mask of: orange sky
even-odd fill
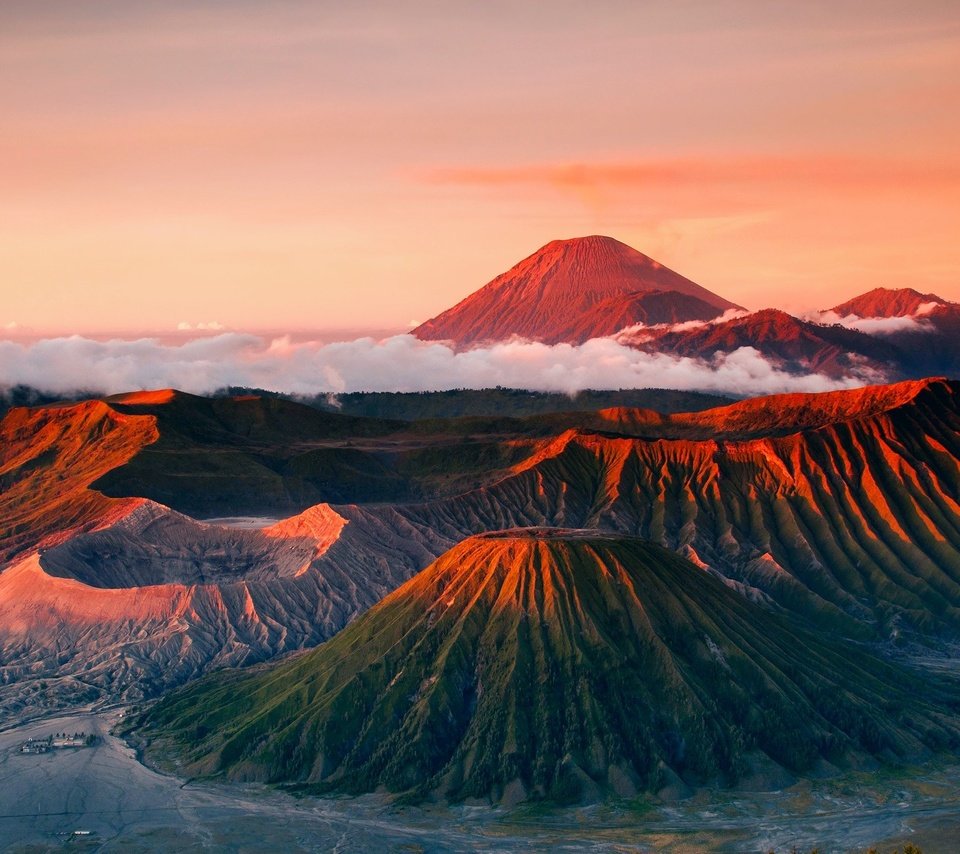
[[[960,301],[960,10],[955,2],[666,3],[602,2],[222,2],[6,0],[0,6],[0,334],[174,330],[180,322],[246,329],[404,328],[439,312],[551,239],[602,232],[621,239],[718,293],[749,307],[824,308],[874,286],[910,286]]]

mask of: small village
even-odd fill
[[[44,754],[54,750],[84,748],[93,746],[99,739],[98,735],[81,732],[76,732],[71,735],[64,732],[58,732],[42,739],[29,738],[20,745],[19,752],[26,754]]]

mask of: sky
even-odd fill
[[[214,331],[403,330],[442,311],[551,239],[601,233],[616,237],[725,297],[750,308],[824,309],[872,287],[911,287],[960,301],[960,9],[955,2],[613,2],[296,2],[3,0],[0,17],[0,337]]]

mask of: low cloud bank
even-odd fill
[[[645,341],[665,332],[683,332],[710,326],[716,326],[743,317],[749,316],[750,312],[742,309],[728,309],[721,316],[708,320],[694,320],[675,323],[666,323],[647,325],[640,323],[625,327],[615,334],[613,338],[623,343],[638,342]]]
[[[748,395],[794,391],[824,391],[884,380],[866,369],[839,380],[814,373],[800,375],[784,372],[749,346],[708,360],[643,353],[609,338],[591,340],[580,346],[512,341],[460,352],[440,342],[424,342],[407,334],[379,340],[364,338],[339,343],[295,342],[287,337],[270,339],[248,334],[229,333],[168,344],[154,339],[98,341],[78,336],[40,340],[32,343],[0,341],[0,386],[27,385],[57,395],[87,389],[109,394],[141,389],[172,387],[201,395],[228,386],[246,386],[304,395],[358,391],[419,391],[500,386],[574,394],[578,390],[657,387]]]
[[[807,318],[815,322],[825,324],[837,324],[872,335],[884,336],[905,332],[930,332],[935,330],[933,324],[924,318],[940,305],[935,302],[920,304],[912,315],[888,317],[876,317],[864,318],[853,314],[842,316],[832,310],[817,312]]]

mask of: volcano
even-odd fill
[[[463,541],[324,645],[280,664],[255,671],[218,673],[163,700],[138,722],[154,756],[181,753],[184,773],[287,783],[356,793],[384,788],[413,797],[480,798],[511,802],[537,796],[564,802],[705,782],[730,784],[761,768],[765,774],[801,773],[869,754],[899,756],[952,743],[957,736],[934,707],[946,698],[933,683],[920,692],[913,676],[839,641],[822,639],[737,594],[718,579],[666,549],[636,538],[583,530],[536,528],[493,532]]]
[[[605,336],[637,323],[680,322],[711,319],[738,307],[618,240],[603,236],[588,237],[552,241],[453,307],[414,329],[413,334],[424,340],[449,340],[460,346],[506,340],[514,336],[546,343],[579,343],[593,337]]]

